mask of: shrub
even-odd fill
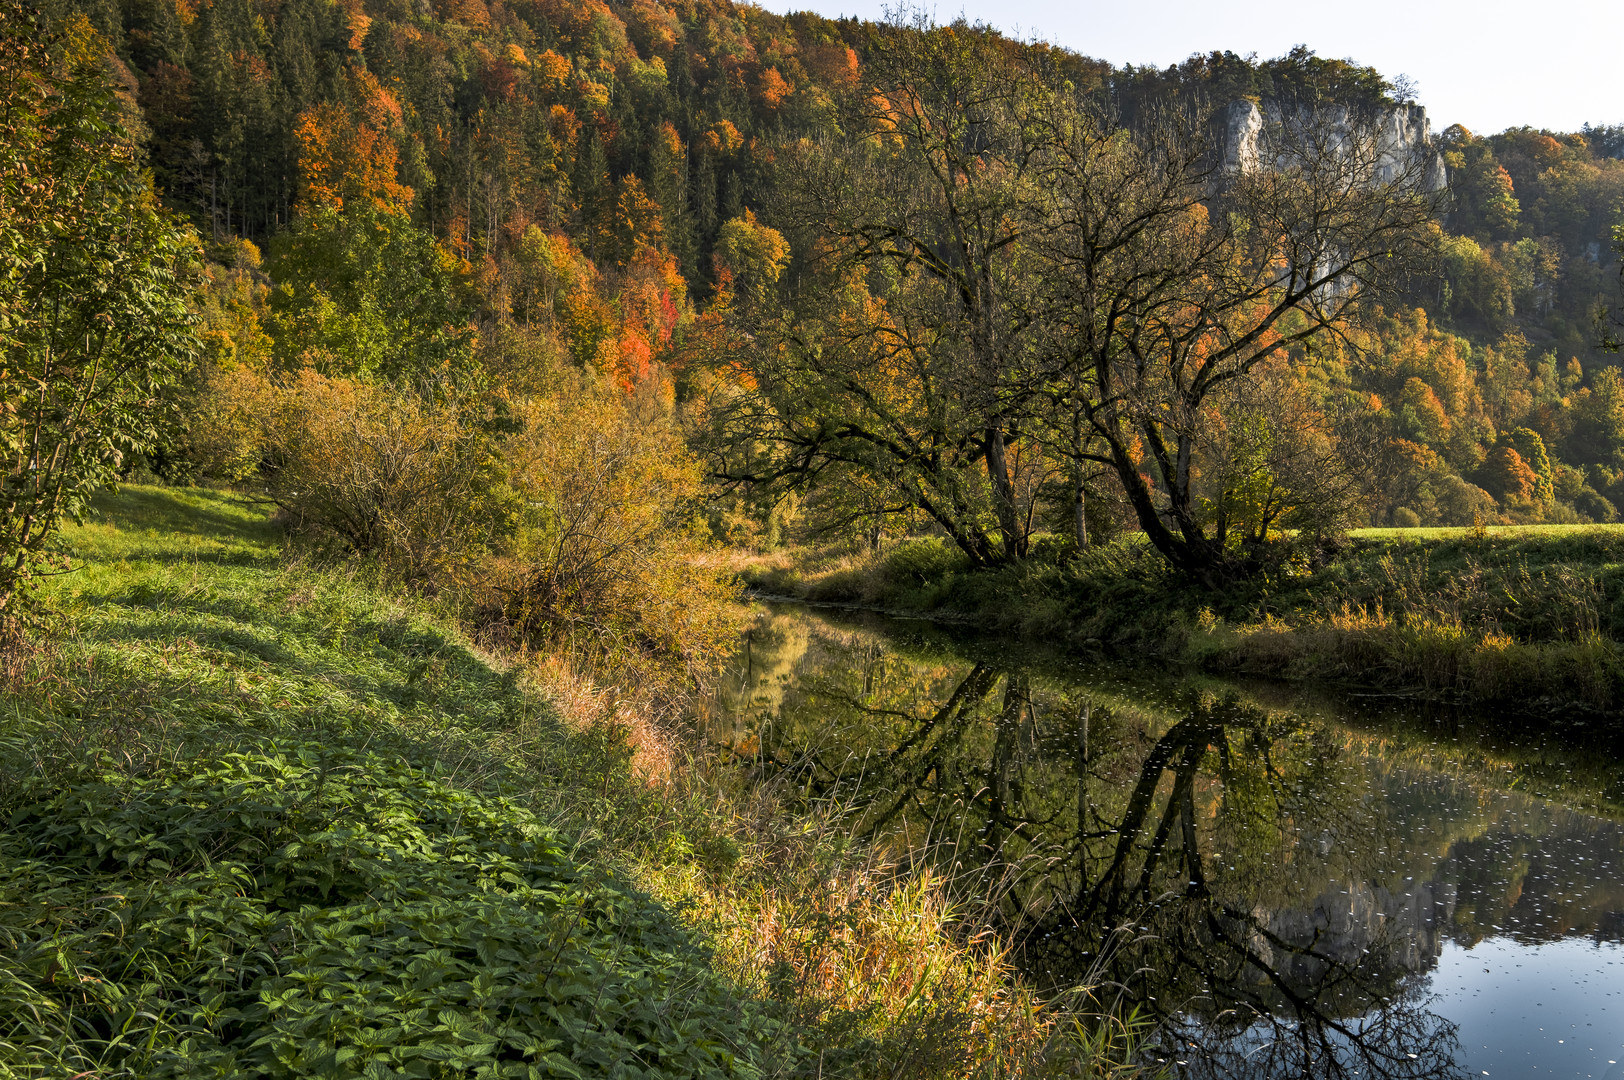
[[[1438,523],[1448,526],[1468,526],[1481,523],[1498,523],[1500,516],[1498,507],[1493,497],[1486,491],[1452,474],[1439,476],[1436,482],[1436,504],[1438,515]]]
[[[492,564],[489,582],[500,598],[501,615],[521,638],[571,644],[597,657],[642,655],[695,672],[708,668],[731,647],[736,633],[736,584],[705,556],[705,542],[696,528],[701,490],[699,465],[684,445],[671,413],[667,386],[648,382],[630,396],[584,382],[578,388],[524,403],[514,410],[524,429],[507,444],[508,476],[522,508],[519,529],[506,557]]]
[[[913,584],[931,581],[950,573],[968,569],[968,560],[962,553],[938,537],[906,539],[885,555],[884,573],[890,580]]]
[[[654,379],[632,394],[582,375],[561,373],[557,389],[496,408],[453,398],[437,400],[393,387],[305,371],[279,382],[244,365],[217,372],[203,395],[192,443],[214,475],[242,476],[252,461],[258,481],[292,528],[332,536],[352,553],[376,557],[398,575],[419,584],[465,586],[486,596],[487,629],[499,629],[518,641],[574,646],[591,665],[640,657],[684,675],[708,670],[731,646],[737,628],[736,585],[711,560],[696,524],[701,492],[699,467],[676,429],[667,384]]]
[[[204,412],[211,414],[196,438],[218,473],[240,470],[248,455],[257,454],[264,489],[295,529],[312,529],[331,535],[356,554],[375,555],[409,580],[435,582],[455,577],[509,530],[513,512],[496,443],[478,407],[454,398],[435,400],[385,385],[321,375],[307,368],[279,384],[245,367],[223,375],[204,399]]]
[[[449,786],[387,754],[291,741],[278,747],[199,758],[136,778],[80,767],[59,784],[34,783],[3,800],[12,825],[0,838],[0,1072],[9,1075],[524,1077],[597,1075],[750,1076],[767,1021],[714,974],[678,925],[651,899],[584,876],[534,816],[503,801]]]

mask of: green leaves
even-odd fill
[[[341,211],[325,206],[300,216],[274,246],[270,270],[278,284],[271,297],[279,364],[289,372],[310,365],[323,374],[431,385],[468,378],[474,367],[474,290],[465,267],[428,234],[394,213],[357,203]]]
[[[0,1074],[45,1075],[46,1045],[73,1061],[96,1061],[143,1076],[397,1077],[749,1076],[764,1021],[712,973],[680,927],[650,899],[585,876],[563,856],[558,838],[509,802],[445,785],[395,757],[353,748],[296,743],[190,761],[137,778],[83,768],[52,789],[36,784],[6,799],[10,827],[0,835]]]
[[[0,295],[0,611],[40,568],[46,544],[64,517],[78,519],[94,489],[111,480],[128,455],[154,447],[167,419],[165,391],[197,348],[182,278],[195,257],[195,237],[158,207],[136,162],[131,140],[117,123],[118,109],[95,42],[48,35],[20,3],[0,1],[0,86],[5,99],[0,134]]]

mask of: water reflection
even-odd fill
[[[1196,1077],[1447,1077],[1463,1075],[1456,1027],[1433,1007],[1427,979],[1447,941],[1467,945],[1494,934],[1534,943],[1583,935],[1616,942],[1624,930],[1624,836],[1616,822],[1581,814],[1513,790],[1417,764],[1366,731],[1259,705],[1211,685],[1147,684],[1044,667],[935,640],[914,641],[798,611],[780,611],[752,631],[735,676],[707,707],[710,725],[752,768],[847,808],[860,834],[943,866],[967,893],[983,899],[1016,940],[1028,975],[1053,989],[1088,984],[1142,1006],[1163,1021],[1163,1052]]]

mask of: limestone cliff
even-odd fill
[[[1412,104],[1392,106],[1370,113],[1335,105],[1312,111],[1265,99],[1261,104],[1242,98],[1232,103],[1222,117],[1225,171],[1244,171],[1257,168],[1265,158],[1281,159],[1285,153],[1280,147],[1288,138],[1301,143],[1306,137],[1346,153],[1357,151],[1368,165],[1369,179],[1386,184],[1409,174],[1425,192],[1441,191],[1447,184],[1445,165],[1433,138],[1424,106]]]

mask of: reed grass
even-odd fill
[[[788,552],[740,564],[748,585],[762,593],[904,611],[1161,664],[1190,665],[1210,672],[1321,680],[1479,704],[1611,714],[1624,704],[1624,530],[1610,526],[1532,527],[1473,530],[1367,530],[1355,535],[1322,567],[1287,564],[1221,590],[1206,589],[1174,574],[1156,554],[1131,539],[1062,558],[1041,556],[1002,571],[973,573],[939,540],[912,540],[886,551]]]

